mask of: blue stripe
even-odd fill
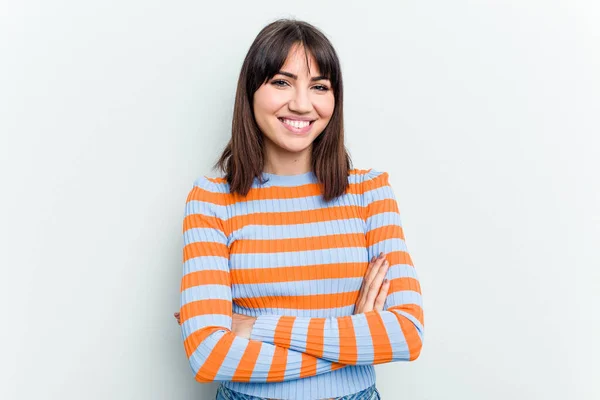
[[[249,225],[235,231],[231,235],[231,243],[235,240],[243,239],[242,235],[257,240],[266,240],[275,238],[280,239],[305,238],[327,233],[332,234],[340,234],[340,220],[334,220],[332,221],[325,221],[310,223],[289,224],[281,225]],[[365,222],[360,218],[351,218],[343,220],[343,233],[365,233]]]
[[[326,203],[321,195],[303,197],[287,199],[259,200],[240,201],[234,204],[228,205],[222,205],[204,202],[197,200],[191,200],[186,203],[186,215],[193,214],[199,214],[211,216],[216,213],[224,222],[230,218],[258,213],[271,214],[276,213],[310,211],[343,206],[361,205],[361,195],[349,194],[340,197]]]
[[[294,323],[292,330],[292,337],[307,337],[308,331],[308,324],[304,323],[297,323],[301,321],[296,320]],[[297,349],[297,351],[304,352],[305,352],[306,348],[306,341],[302,341],[302,343],[296,343]]]
[[[397,225],[402,227],[402,222],[400,214],[396,212],[382,212],[371,216],[366,218],[366,222],[367,230],[369,231],[373,229],[379,228],[383,226],[393,225]]]
[[[352,320],[354,328],[357,343],[360,343],[357,347],[358,352],[357,361],[364,363],[373,363],[374,348],[369,326],[367,320],[366,315],[361,313],[352,316]]]
[[[417,292],[413,291],[398,291],[388,295],[385,302],[385,306],[386,308],[390,305],[412,304],[416,304],[422,307],[422,301],[421,294]]]
[[[396,200],[396,198],[392,188],[388,184],[365,192],[365,198],[370,200],[364,205],[367,205],[375,201],[387,199]]]
[[[395,264],[390,266],[386,274],[386,278],[390,279],[397,278],[404,278],[406,277],[411,278],[418,279],[417,275],[416,270],[413,266],[406,264]]]
[[[212,228],[191,228],[184,231],[183,237],[184,245],[187,245],[191,243],[210,243],[227,244],[227,238],[223,232]]]
[[[259,253],[235,253],[230,255],[230,264],[232,269],[251,269],[259,267],[262,268],[271,268],[293,266],[308,266],[318,264],[324,264],[350,262],[368,262],[368,257],[367,250],[363,247],[347,247],[345,248],[335,248],[289,252]]]
[[[392,349],[392,358],[395,360],[401,359],[405,355],[403,350],[404,348],[403,343],[404,345],[406,341],[404,335],[397,318],[393,314],[394,311],[387,312],[379,313],[384,323],[385,328],[389,338],[398,338],[397,342],[390,341]]]
[[[324,331],[325,332],[330,334],[326,334],[324,338],[324,356],[329,359],[339,361],[339,342],[340,344],[339,335],[339,331],[337,318],[328,318],[325,320]]]
[[[222,271],[229,272],[229,268],[228,259],[224,257],[216,256],[200,256],[189,259],[183,263],[183,276],[193,272],[209,270]]]
[[[231,290],[229,286],[225,285],[201,285],[197,286],[191,287],[181,292],[180,299],[180,304],[184,305],[191,302],[196,301],[214,299],[218,299],[231,301],[232,299]]]
[[[227,219],[227,206],[218,205],[213,203],[196,200],[192,200],[185,203],[185,216],[196,214],[212,217],[217,217],[223,220]]]
[[[262,364],[264,367],[254,368],[254,369],[251,377],[253,381],[259,381],[266,382],[268,375],[269,368],[265,368],[264,366],[270,366],[272,363],[274,352],[275,347],[272,345],[262,344],[256,363],[257,364]]]
[[[220,381],[221,380],[230,380],[234,374],[244,353],[249,342],[245,339],[235,336],[230,348],[217,373],[214,380]]]
[[[181,326],[182,332],[182,339],[185,340],[190,335],[196,331],[200,329],[204,328],[208,326],[217,326],[222,327],[225,329],[230,329],[232,321],[231,317],[225,315],[219,314],[211,314],[205,315],[197,316],[190,318],[184,322]]]
[[[302,363],[302,353],[293,351],[288,352],[287,360],[285,378],[287,380],[300,378],[301,367]]]
[[[208,180],[206,176],[201,176],[196,179],[193,185],[200,187],[209,192],[214,193],[229,193],[230,189],[230,185],[226,181],[220,182],[213,182]],[[356,184],[374,178],[383,172],[372,170],[373,171],[357,174],[348,174],[348,182],[351,184]],[[301,179],[300,181],[292,182],[292,185],[302,185],[308,183],[316,183],[316,179]],[[278,185],[282,185],[286,183],[286,179],[281,180],[271,177],[270,184],[277,182]],[[260,187],[258,180],[255,178],[251,187]],[[268,187],[270,183],[266,183],[264,187]],[[226,177],[223,176],[218,176],[222,179]],[[293,177],[291,180],[294,181]],[[268,174],[266,174],[267,178]]]
[[[354,305],[341,307],[321,309],[296,309],[274,308],[259,308],[253,309],[239,306],[236,304],[234,298],[233,308],[233,312],[240,314],[256,317],[260,315],[281,315],[305,317],[316,317],[321,318],[345,316],[352,315],[354,310]]]
[[[270,297],[283,296],[300,296],[324,294],[335,294],[355,291],[359,289],[364,278],[360,277],[358,278],[342,278],[315,280],[299,281],[292,281],[272,283],[242,284],[233,284],[232,289],[233,297],[237,299],[240,298],[247,298],[264,297],[267,293]],[[290,280],[294,277],[290,275]]]

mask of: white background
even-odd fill
[[[310,21],[326,33],[338,51],[344,72],[347,143],[356,167],[388,171],[400,205],[408,245],[421,280],[425,305],[426,336],[422,356],[415,362],[377,366],[377,384],[384,399],[600,399],[599,336],[600,240],[600,4],[596,1],[293,1],[216,2],[151,0],[41,1],[2,1],[0,11],[0,233],[1,297],[0,399],[211,399],[217,387],[194,381],[172,313],[179,308],[183,207],[194,179],[207,173],[228,139],[236,81],[245,53],[261,27],[281,16]]]

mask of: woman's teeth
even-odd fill
[[[310,121],[300,121],[285,119],[281,119],[284,123],[291,126],[296,128],[301,129],[309,125],[310,123]]]

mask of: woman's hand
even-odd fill
[[[232,331],[235,335],[246,338],[246,339],[250,339],[250,335],[256,318],[240,314],[233,313],[232,318]],[[177,321],[179,325],[181,325],[179,312],[175,312],[174,316]]]
[[[233,313],[232,318],[232,332],[237,336],[245,338],[250,340],[250,335],[256,318],[240,314]]]
[[[384,279],[390,264],[385,258],[384,254],[380,252],[379,257],[373,256],[366,271],[357,301],[355,305],[354,314],[359,314],[374,310],[382,311],[389,288],[390,284],[389,280]]]

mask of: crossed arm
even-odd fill
[[[210,203],[190,200],[204,196],[209,182],[200,180],[189,194],[184,223],[184,275],[182,280],[180,321],[185,350],[198,382],[220,381],[271,382],[301,378],[329,372],[347,365],[376,364],[400,360],[414,360],[419,355],[423,338],[423,318],[420,288],[412,262],[406,248],[396,201],[387,179],[387,173],[383,173],[368,182],[369,187],[364,196],[368,251],[371,258],[353,315],[344,317],[318,318],[265,315],[257,318],[235,315],[232,311],[227,239],[220,220]],[[377,254],[384,254],[384,258],[374,259]]]

